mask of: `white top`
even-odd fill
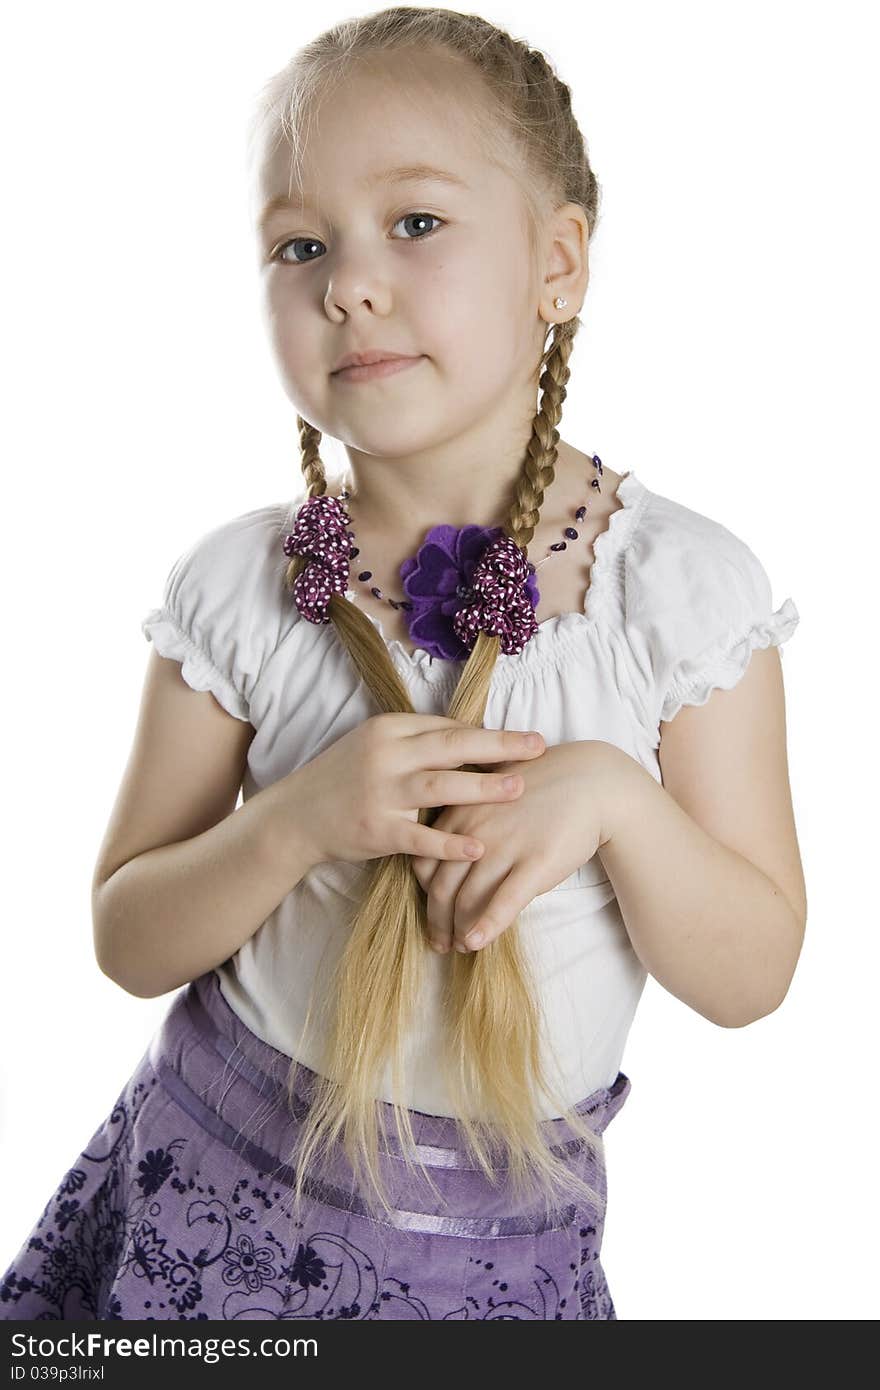
[[[582,609],[547,618],[519,654],[498,656],[485,713],[485,728],[540,729],[548,746],[589,738],[616,744],[662,782],[658,756],[660,721],[670,721],[683,704],[702,705],[715,688],[731,689],[743,675],[753,649],[782,644],[800,621],[790,598],[774,613],[768,576],[750,548],[722,525],[650,490],[629,470],[617,486],[621,506],[594,544],[594,562]],[[243,786],[244,800],[324,750],[378,710],[331,624],[315,625],[301,616],[283,582],[288,562],[281,545],[306,494],[305,487],[291,502],[254,509],[207,532],[176,560],[167,578],[162,606],[149,612],[141,628],[162,655],[181,660],[183,677],[196,691],[210,690],[227,712],[254,725]],[[519,918],[543,1012],[547,1068],[566,1105],[615,1080],[646,974],[632,947],[602,860],[597,854],[553,889],[537,896]],[[319,1071],[315,1049],[298,1049],[312,985],[319,986],[312,1018],[320,1014],[321,993],[346,941],[346,920],[369,866],[329,860],[314,867],[217,973],[224,998],[257,1037]],[[453,1114],[435,1059],[443,1033],[441,989],[450,958],[425,950],[425,997],[408,1044],[404,1105],[435,1115]],[[464,662],[439,659],[391,640],[387,646],[418,713],[445,714]],[[391,1102],[390,1065],[379,1098]],[[384,638],[380,620],[367,615]]]

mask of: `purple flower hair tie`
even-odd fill
[[[327,494],[308,498],[298,509],[292,531],[283,539],[282,546],[285,555],[302,554],[309,560],[294,582],[293,591],[296,606],[305,618],[316,624],[325,624],[330,621],[328,605],[333,593],[344,593],[349,585],[351,542],[348,530],[350,517],[344,505],[335,497]]]
[[[406,560],[399,569],[403,587],[411,606],[406,618],[410,637],[433,657],[450,660],[466,660],[480,629],[499,637],[504,654],[517,654],[538,629],[533,613],[540,599],[533,567],[516,544],[500,527],[486,528],[471,524],[459,529],[445,524],[431,528],[414,558]]]

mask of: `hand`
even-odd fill
[[[356,863],[397,853],[434,855],[442,860],[475,861],[467,851],[473,836],[456,835],[419,822],[420,809],[511,800],[500,773],[482,770],[482,765],[503,762],[515,769],[541,756],[545,744],[539,736],[537,748],[527,745],[527,732],[476,727],[448,717],[402,712],[386,712],[367,719],[311,760],[274,784],[272,798],[277,808],[281,836],[292,834],[304,845],[313,863],[334,860]],[[463,765],[480,767],[479,771],[462,770]],[[476,855],[484,853],[484,846],[476,843]]]
[[[428,943],[442,953],[453,947],[462,952],[494,942],[536,896],[553,888],[590,859],[611,836],[603,827],[603,807],[609,808],[616,748],[600,741],[580,741],[552,746],[530,763],[502,765],[498,773],[517,773],[523,784],[521,793],[501,805],[482,804],[446,807],[434,822],[435,828],[478,837],[487,847],[479,862],[462,863],[418,856],[412,858],[413,870],[427,895]],[[479,927],[480,939],[473,935]]]

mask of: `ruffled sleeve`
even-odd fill
[[[140,625],[146,639],[153,642],[160,655],[180,661],[183,679],[194,691],[210,691],[226,711],[240,720],[250,721],[252,697],[267,655],[277,637],[280,587],[286,560],[280,548],[282,508],[274,506],[257,509],[208,531],[176,559],[166,577],[161,605],[150,610]]]
[[[719,523],[656,493],[627,559],[627,615],[631,641],[642,672],[645,710],[655,725],[672,720],[683,705],[703,705],[715,689],[731,689],[744,676],[753,650],[784,643],[794,632],[800,617],[791,597],[774,611],[770,581],[761,563],[745,542]]]

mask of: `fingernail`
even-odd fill
[[[536,733],[531,733],[527,735],[525,742],[527,747],[534,749],[539,747],[541,743],[541,736]]]
[[[509,791],[516,789],[519,785],[519,781],[517,777],[513,775],[509,776],[504,776],[502,783],[503,789]]]
[[[474,931],[465,938],[466,945],[472,948],[477,947],[482,944],[484,938],[482,932],[478,931]]]

